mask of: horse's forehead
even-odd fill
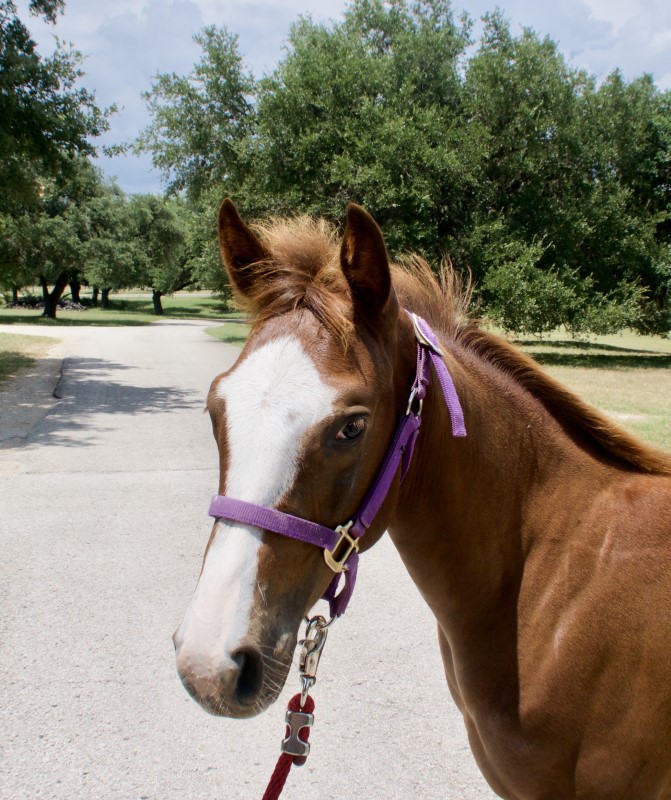
[[[284,335],[261,344],[253,350],[219,381],[216,390],[217,396],[228,401],[235,397],[244,397],[256,407],[269,409],[271,404],[279,411],[293,407],[300,409],[301,416],[310,416],[327,406],[331,406],[337,393],[325,370],[321,368],[297,336]]]
[[[292,487],[296,473],[301,443],[312,427],[332,414],[338,394],[337,390],[323,380],[313,361],[295,336],[285,336],[265,343],[254,349],[227,375],[222,378],[215,390],[217,396],[224,400],[226,409],[226,444],[229,462],[226,492],[240,499],[271,507]]]

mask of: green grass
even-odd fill
[[[220,326],[205,328],[205,332],[217,340],[242,348],[246,341],[249,334],[250,326],[243,323],[238,323],[230,322]]]
[[[49,348],[59,340],[51,337],[30,336],[15,334],[0,333],[0,384],[13,378],[22,370],[29,367],[45,354]]]
[[[156,321],[157,317],[146,314],[113,310],[89,309],[85,311],[57,311],[57,320],[41,317],[41,310],[35,311],[28,310],[0,309],[0,324],[36,324],[48,328],[57,328],[61,326],[81,326],[85,325],[104,326],[132,326],[145,325]]]
[[[598,337],[594,341],[586,342],[566,341],[558,334],[546,341],[524,340],[516,342],[555,377],[587,401],[601,409],[625,427],[649,443],[671,451],[671,340],[652,337],[641,337],[631,333]]]
[[[163,318],[183,318],[220,319],[239,316],[238,312],[229,312],[225,302],[209,295],[180,293],[162,298],[164,316],[154,316],[151,295],[122,293],[110,296],[111,305],[110,309],[88,308],[83,311],[58,311],[56,321],[41,316],[41,310],[34,310],[0,308],[0,324],[37,324],[49,327],[64,325],[72,326],[83,325],[105,326],[146,325]]]

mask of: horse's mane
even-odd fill
[[[583,401],[542,370],[534,360],[500,337],[483,329],[467,313],[471,292],[470,280],[464,281],[447,261],[437,277],[428,264],[417,256],[408,256],[392,266],[393,285],[401,304],[425,318],[433,327],[487,364],[503,372],[535,398],[564,426],[609,460],[638,472],[671,475],[671,457],[645,445],[599,411]],[[256,223],[252,226],[270,255],[269,259],[254,266],[262,275],[249,295],[236,298],[255,324],[297,309],[310,311],[346,348],[354,332],[351,296],[339,263],[340,239],[336,228],[325,221],[300,216]]]

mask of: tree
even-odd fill
[[[460,259],[468,262],[476,276],[482,280],[485,305],[499,322],[515,318],[520,327],[520,292],[532,299],[538,289],[549,300],[548,287],[555,286],[556,302],[552,313],[546,316],[547,324],[560,322],[575,331],[607,332],[624,325],[641,326],[651,317],[644,313],[646,289],[654,290],[652,262],[659,251],[655,240],[658,220],[648,204],[636,198],[634,171],[626,166],[625,148],[618,149],[609,134],[606,116],[618,127],[628,122],[616,108],[606,88],[596,89],[594,79],[580,71],[570,69],[550,38],[540,39],[531,30],[513,38],[505,19],[498,13],[486,16],[482,44],[468,65],[465,84],[467,114],[485,131],[484,174],[469,236],[464,241]],[[648,125],[652,115],[638,103],[639,125]],[[518,304],[512,318],[502,305],[503,295]],[[633,134],[641,150],[635,161],[642,168],[645,137]],[[669,320],[658,319],[657,330],[668,329]],[[517,262],[508,261],[514,251],[520,256]],[[505,249],[503,242],[520,245]],[[551,308],[545,300],[540,307]]]
[[[223,194],[235,194],[247,215],[303,211],[340,219],[345,202],[353,199],[368,205],[384,226],[391,246],[420,248],[437,256],[450,233],[464,223],[458,196],[473,181],[478,162],[459,121],[459,60],[468,42],[468,24],[455,25],[447,1],[429,0],[411,4],[400,0],[388,4],[375,0],[356,0],[342,23],[329,28],[301,19],[291,31],[289,52],[272,77],[255,87],[242,68],[235,39],[224,30],[207,29],[198,39],[204,54],[189,77],[161,76],[146,97],[154,120],[137,145],[154,153],[154,162],[169,180],[168,191],[184,189],[189,200],[196,201],[204,223],[199,258],[212,276],[210,253],[215,252],[213,213]]]
[[[414,249],[438,259],[449,240],[466,222],[461,199],[477,179],[478,160],[473,133],[463,124],[460,61],[469,42],[469,23],[455,24],[449,3],[438,0],[406,1],[355,0],[346,12],[342,23],[328,27],[303,19],[291,28],[288,53],[271,77],[260,84],[255,136],[248,140],[247,160],[253,163],[239,191],[242,207],[251,214],[301,211],[340,220],[345,204],[352,199],[366,206],[383,225],[391,250]]]
[[[181,266],[168,259],[164,264],[166,271],[162,279],[148,268],[147,275],[153,274],[161,287],[154,295],[155,312],[161,314],[160,295],[185,281],[194,281],[219,291],[228,290],[225,274],[221,268],[216,241],[216,209],[223,193],[236,193],[248,164],[241,147],[247,136],[253,135],[255,83],[250,73],[245,70],[239,53],[237,37],[229,33],[226,28],[209,26],[193,38],[202,47],[202,56],[189,75],[161,74],[145,97],[153,121],[137,140],[137,151],[151,153],[154,164],[167,180],[167,195],[185,194],[190,207],[174,203],[172,209],[180,218],[185,253]]]
[[[100,174],[85,157],[79,157],[70,167],[68,171],[51,180],[45,180],[39,209],[30,212],[30,236],[24,254],[25,271],[38,278],[43,291],[44,307],[43,316],[55,318],[59,301],[69,282],[82,275],[84,244],[90,236],[86,204],[100,192],[101,182]]]
[[[226,28],[210,26],[193,37],[203,50],[202,58],[189,75],[162,74],[158,76],[149,92],[144,95],[153,122],[138,139],[136,146],[140,152],[150,152],[155,166],[160,169],[167,181],[169,194],[185,191],[190,201],[198,201],[205,189],[213,183],[222,184],[245,169],[238,152],[238,145],[250,129],[252,114],[251,100],[256,86],[250,74],[244,71],[238,48],[237,36],[231,35]]]
[[[12,216],[0,214],[0,288],[11,290],[15,303],[18,299],[18,290],[33,278],[27,266],[27,254],[30,248],[33,230],[33,221],[28,212]]]
[[[177,198],[170,200],[151,195],[136,195],[131,197],[130,203],[137,246],[136,252],[138,259],[138,282],[151,288],[154,311],[158,316],[163,313],[161,297],[184,288],[192,283],[192,279],[185,255],[185,228],[182,215],[183,202]]]
[[[82,259],[85,266],[85,277],[88,283],[103,290],[102,305],[107,308],[109,292],[137,285],[141,278],[139,265],[143,259],[143,255],[135,226],[135,216],[129,202],[121,189],[114,182],[101,185],[101,191],[86,204],[85,211],[88,223],[88,237],[82,247]]]
[[[58,44],[55,53],[46,59],[39,55],[26,27],[19,18],[13,0],[0,0],[0,182],[3,188],[0,198],[0,213],[7,214],[34,204],[39,200],[41,178],[69,170],[75,156],[92,154],[96,151],[89,140],[106,130],[108,113],[97,108],[93,95],[76,84],[83,74],[80,69],[81,55]],[[31,0],[31,11],[42,15],[50,22],[55,23],[57,14],[64,8],[63,0]]]
[[[216,233],[218,209],[222,199],[220,188],[210,188],[197,204],[185,203],[178,208],[184,229],[185,267],[189,272],[194,286],[206,288],[218,293],[228,300],[231,296],[226,271],[222,268],[221,259]]]
[[[664,331],[671,328],[671,91],[659,92],[648,74],[629,83],[625,82],[619,72],[615,70],[603,83],[594,97],[594,124],[600,134],[599,177],[602,183],[616,182],[620,188],[622,210],[619,215],[621,230],[611,260],[624,264],[631,275],[636,277],[647,293],[643,326],[653,331]]]
[[[13,0],[0,0],[0,186],[0,229],[5,237],[0,249],[0,282],[14,291],[39,267],[46,303],[45,314],[52,316],[72,269],[73,246],[79,229],[75,211],[57,211],[50,193],[61,191],[69,179],[74,186],[78,181],[82,158],[96,152],[90,140],[108,128],[107,118],[113,109],[102,111],[96,106],[94,96],[77,84],[82,75],[80,54],[58,43],[54,54],[46,59],[39,55],[26,27],[18,16]],[[31,0],[29,7],[32,13],[42,15],[48,22],[55,23],[57,16],[64,9],[64,0]],[[56,274],[57,262],[64,257],[70,262]],[[40,233],[48,238],[42,243],[34,238]],[[52,277],[53,291],[47,288]]]
[[[540,332],[561,323],[575,333],[609,331],[625,325],[662,333],[671,329],[671,92],[660,93],[647,76],[627,84],[616,72],[598,87],[594,78],[567,65],[555,43],[528,30],[515,37],[500,12],[485,15],[482,39],[469,55],[471,24],[467,17],[455,22],[448,0],[352,0],[340,22],[326,26],[302,18],[291,28],[287,52],[271,76],[255,84],[245,74],[233,38],[225,30],[207,29],[199,40],[204,54],[189,77],[161,76],[148,96],[153,122],[139,145],[156,148],[155,163],[164,170],[171,191],[184,191],[201,223],[188,228],[189,258],[202,280],[212,286],[221,274],[214,267],[214,215],[222,196],[232,194],[248,217],[303,212],[340,221],[345,204],[353,199],[367,207],[383,226],[391,251],[418,250],[436,264],[447,251],[458,268],[474,273],[485,313],[509,328]]]

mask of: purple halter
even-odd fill
[[[456,437],[466,436],[463,412],[451,377],[442,357],[442,353],[432,329],[423,319],[410,313],[417,341],[417,367],[406,410],[399,422],[394,436],[374,481],[355,515],[350,521],[333,529],[280,511],[222,495],[213,496],[208,514],[216,518],[236,521],[315,545],[323,550],[326,563],[336,574],[323,596],[329,603],[331,616],[339,616],[344,613],[354,588],[357,573],[359,540],[370,526],[386,497],[400,465],[402,483],[408,471],[421,422],[422,404],[430,382],[430,365],[433,364],[451,419],[452,435]],[[340,575],[345,572],[345,585],[338,594]]]

